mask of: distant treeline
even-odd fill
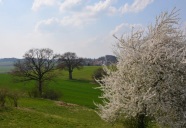
[[[84,58],[84,66],[99,66],[105,64],[103,65],[107,65],[112,64],[117,62],[117,58],[115,56],[111,55],[106,55],[101,57],[100,57],[96,59],[88,58]],[[14,64],[17,60],[21,60],[17,58],[3,58],[1,59],[0,60],[0,66],[10,66]]]

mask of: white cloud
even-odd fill
[[[65,0],[64,2],[60,4],[60,8],[59,8],[61,12],[65,12],[66,10],[71,8],[81,3],[82,0]]]
[[[66,10],[70,9],[75,6],[79,4],[79,2],[80,4],[82,0],[65,0],[62,2],[59,0],[34,0],[32,7],[32,10],[36,11],[43,6],[54,6],[54,5],[58,8],[60,8],[58,9],[62,12],[68,11]]]
[[[73,11],[73,7],[77,6],[83,2],[82,0],[65,0],[62,2],[61,2],[58,0],[35,0],[33,5],[33,9],[37,10],[40,6],[45,5],[46,5],[50,6],[56,4],[59,9],[61,12],[65,12],[68,10],[72,10],[70,14],[69,12],[69,15],[64,16],[61,18],[57,17],[55,18],[51,18],[39,21],[36,25],[36,30],[43,29],[41,28],[46,28],[55,24],[57,25],[55,26],[64,26],[81,27],[91,23],[97,20],[99,17],[100,12],[103,12],[103,14],[107,13],[108,14],[123,13],[132,12],[136,12],[140,11],[146,7],[148,5],[154,1],[152,0],[134,0],[134,2],[130,5],[127,4],[129,3],[124,4],[124,6],[120,7],[113,6],[119,1],[115,0],[103,0],[96,2],[92,5],[80,6],[79,10]]]
[[[113,11],[114,11],[113,8],[112,9],[110,5],[116,0],[107,0],[103,1],[100,1],[91,6],[87,6],[81,10],[80,11],[71,13],[71,15],[65,16],[63,18],[59,19],[52,18],[45,20],[39,21],[36,26],[35,28],[38,29],[43,25],[50,25],[52,21],[53,24],[54,22],[61,25],[62,26],[70,26],[81,27],[86,25],[96,20],[96,15],[99,14],[100,11],[104,10],[109,9]],[[60,11],[64,12],[65,10],[77,5],[77,4],[81,2],[81,0],[65,0],[62,4],[61,2]]]
[[[86,6],[81,10],[77,12],[72,13],[72,15],[64,17],[60,20],[60,24],[63,26],[75,26],[77,27],[86,25],[92,22],[93,21],[95,21],[97,17],[96,17],[99,12],[104,10],[108,10],[107,9],[113,12],[114,12],[114,7],[111,6],[114,1],[117,1],[115,0],[106,0],[104,1],[100,1],[97,3],[96,3],[93,5]],[[66,0],[66,2],[63,2],[60,7],[61,11],[65,11],[68,8],[70,8],[80,3],[81,2],[83,1],[81,0],[71,0],[71,3],[70,0]]]
[[[53,17],[53,18],[48,19],[39,21],[36,25],[35,27],[35,31],[39,31],[44,29],[51,28],[53,27],[56,31],[56,29],[62,29],[59,27],[81,27],[86,25],[92,22],[93,21],[97,20],[92,16],[94,14],[88,13],[83,12],[81,13],[76,13],[71,16],[66,16],[61,19]],[[52,32],[52,30],[50,29],[49,30]]]
[[[55,25],[55,26],[60,24],[60,20],[57,18],[53,18],[55,17],[45,20],[42,20],[40,21],[36,24],[35,29],[36,32],[40,32],[40,30],[45,30],[45,27],[49,28],[47,27],[54,25]]]
[[[144,9],[147,5],[151,4],[154,0],[135,0],[132,4],[132,5],[127,4],[129,3],[124,4],[124,6],[119,9],[122,14],[129,12],[135,12],[136,13]]]
[[[94,19],[93,14],[84,12],[80,13],[77,13],[71,16],[67,16],[65,17],[61,20],[61,24],[64,26],[72,26],[70,25],[78,27],[79,25],[79,27],[82,26],[89,24],[90,22],[95,20],[95,17]]]
[[[55,0],[34,0],[32,7],[32,10],[36,11],[42,6],[51,6],[55,4],[56,4],[57,1]]]
[[[118,8],[113,5],[116,1],[117,3],[117,0],[106,0],[104,1],[100,1],[97,3],[96,3],[93,5],[86,6],[86,9],[92,12],[97,13],[101,11],[102,11],[106,10],[109,14],[122,13],[122,14],[131,12],[135,12],[136,13],[144,9],[155,0],[134,0],[134,2],[130,5],[127,3],[126,3],[122,6]]]
[[[117,8],[112,6],[108,8],[109,14],[113,14],[112,15],[118,12]]]
[[[2,5],[4,1],[5,0],[0,0],[0,5]]]
[[[86,9],[96,13],[107,9],[110,7],[111,7],[112,3],[116,0],[107,0],[103,1],[98,1],[100,2],[93,4],[95,5],[87,6],[86,5]]]
[[[133,24],[123,23],[119,25],[118,25],[112,30],[111,30],[110,34],[113,35],[121,35],[129,33],[132,29],[133,27],[134,30],[143,29],[143,26],[140,24]]]

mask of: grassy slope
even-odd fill
[[[78,104],[78,106],[61,106],[57,105],[55,101],[46,100],[42,99],[34,99],[26,97],[19,100],[19,108],[12,108],[8,107],[8,109],[0,110],[0,127],[4,128],[15,127],[15,128],[20,127],[30,128],[34,127],[35,128],[39,127],[52,128],[56,128],[60,127],[65,128],[93,128],[112,127],[111,125],[101,120],[99,116],[90,108],[95,108],[93,101],[100,102],[100,99],[98,99],[98,95],[100,95],[100,91],[92,88],[99,86],[91,82],[92,78],[91,77],[92,72],[99,67],[86,67],[82,70],[78,71],[74,71],[74,76],[75,80],[68,80],[68,73],[64,71],[62,72],[62,76],[56,80],[56,82],[51,83],[47,85],[61,92],[62,92],[62,98],[60,99],[66,102]],[[24,84],[26,83],[14,83],[12,80],[10,75],[6,74],[0,74],[0,87],[4,87],[9,88],[13,90],[18,90],[25,93],[31,88],[35,86],[34,83]],[[122,126],[118,124],[114,126],[115,127],[120,128]]]
[[[42,128],[40,127],[47,128],[102,128],[106,127],[109,128],[113,127],[117,128],[121,128],[121,125],[117,124],[113,126],[101,120],[98,116],[94,111],[94,110],[79,106],[60,106],[56,104],[56,102],[48,100],[24,98],[20,100],[20,104],[18,108],[9,108],[5,110],[1,110],[0,113],[0,127],[3,128],[8,128],[12,127],[17,128]]]

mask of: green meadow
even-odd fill
[[[73,80],[68,80],[68,72],[64,71],[61,71],[61,75],[53,82],[45,84],[45,87],[50,88],[57,90],[61,94],[61,98],[57,101],[50,100],[38,98],[30,98],[28,95],[28,91],[35,87],[35,82],[25,83],[16,83],[8,73],[0,73],[0,88],[6,88],[10,90],[20,92],[21,97],[18,101],[18,108],[11,107],[10,102],[7,101],[6,107],[0,109],[0,128],[42,128],[40,127],[47,128],[105,128],[103,127],[112,128],[119,128],[123,126],[119,122],[114,125],[108,123],[102,120],[96,113],[96,107],[93,103],[101,103],[101,100],[97,97],[101,95],[101,91],[95,88],[100,86],[94,82],[92,78],[92,73],[99,67],[95,66],[91,66],[89,67],[85,67],[81,70],[75,70],[73,74]]]
[[[6,73],[10,71],[12,68],[13,70],[13,62],[6,61],[4,62],[0,62],[0,73]]]

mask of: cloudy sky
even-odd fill
[[[120,37],[122,33],[128,32],[132,26],[137,27],[144,27],[151,23],[153,23],[156,15],[163,11],[171,11],[175,7],[180,10],[180,15],[182,26],[186,28],[186,0],[0,0],[0,58],[11,57],[21,58],[25,52],[32,48],[51,48],[55,53],[74,52],[79,56],[84,57],[96,58],[108,54],[113,54],[112,49],[116,41],[112,35],[115,34]]]

